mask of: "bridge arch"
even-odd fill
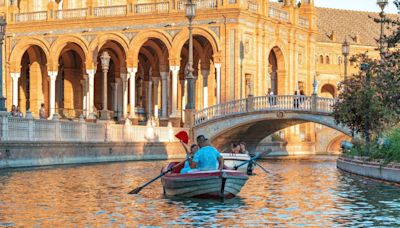
[[[346,127],[337,124],[331,115],[334,99],[330,99],[314,97],[303,97],[300,106],[294,105],[301,98],[298,96],[275,96],[271,102],[270,97],[257,97],[249,99],[239,100],[223,104],[210,107],[196,113],[195,118],[194,136],[203,134],[210,139],[211,143],[221,150],[227,149],[232,141],[244,140],[248,144],[249,150],[254,150],[261,140],[277,131],[292,126],[308,122],[317,123],[337,130],[347,135],[351,135],[351,131]]]

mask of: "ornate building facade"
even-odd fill
[[[148,116],[157,116],[163,122],[169,121],[177,126],[185,121],[182,113],[186,100],[186,83],[184,79],[187,72],[188,46],[188,22],[184,15],[185,1],[173,0],[158,1],[152,0],[92,0],[76,1],[68,0],[56,1],[32,0],[4,1],[0,2],[0,8],[7,20],[7,26],[3,56],[4,88],[8,110],[13,105],[20,107],[24,114],[29,109],[36,118],[39,114],[40,105],[44,103],[47,116],[51,117],[55,114],[67,118],[83,117],[124,120],[128,118],[137,122]],[[295,91],[303,90],[307,96],[312,93],[314,78],[318,83],[319,96],[334,97],[338,94],[337,85],[344,77],[344,68],[341,46],[346,37],[351,43],[351,54],[367,51],[376,52],[374,38],[378,37],[379,29],[368,17],[369,13],[363,12],[317,8],[312,0],[303,0],[299,5],[293,0],[286,0],[281,3],[264,0],[197,0],[197,14],[194,20],[194,63],[196,82],[196,110],[249,95],[260,96],[265,95],[269,88],[277,95],[293,95]],[[290,135],[298,137],[304,142],[315,142],[320,127],[310,124],[304,124],[284,130],[290,142]],[[357,70],[349,64],[349,74]],[[342,139],[338,135],[332,142]],[[103,62],[108,55],[110,61]]]

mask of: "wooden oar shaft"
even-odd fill
[[[234,167],[235,171],[236,170],[242,166],[257,159],[261,156],[261,152],[260,154],[258,154],[249,160],[242,163],[237,166]]]

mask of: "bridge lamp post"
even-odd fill
[[[186,120],[188,120],[190,126],[193,122],[192,118],[193,119],[192,115],[194,111],[195,107],[194,93],[195,85],[194,86],[195,79],[193,75],[194,70],[193,67],[193,38],[192,29],[193,31],[192,22],[193,20],[196,15],[196,5],[192,0],[188,0],[185,6],[185,16],[188,18],[189,22],[188,31],[189,29],[189,49],[188,70],[188,74],[186,75],[187,85],[187,103],[185,109]]]
[[[380,31],[380,43],[379,47],[381,58],[382,59],[383,59],[384,45],[384,41],[383,37],[384,33],[384,27],[385,15],[384,10],[385,8],[388,4],[388,0],[377,0],[377,4],[381,9],[381,11],[379,15],[380,17],[381,30]]]
[[[4,18],[2,16],[0,19],[0,64],[1,62],[0,69],[0,112],[2,111],[6,111],[6,107],[5,102],[6,98],[4,97],[3,96],[3,82],[2,77],[3,79],[2,64],[2,57],[3,53],[2,52],[2,48],[5,32],[6,26],[6,22]]]
[[[347,42],[347,38],[346,36],[345,40],[342,45],[342,53],[344,57],[344,81],[346,81],[347,77],[347,71],[348,57],[350,49],[350,45],[348,41]]]

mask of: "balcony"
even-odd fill
[[[81,20],[90,18],[109,17],[121,17],[135,15],[179,13],[184,12],[186,0],[171,0],[167,1],[152,3],[129,3],[125,5],[104,6],[100,7],[92,7],[73,9],[54,10],[50,9],[47,11],[20,13],[10,13],[11,19],[8,23],[20,23],[59,20]],[[195,0],[198,11],[209,10],[217,10],[227,8],[239,8],[254,13],[261,12],[259,4],[256,0],[230,0],[226,1],[220,0]]]

